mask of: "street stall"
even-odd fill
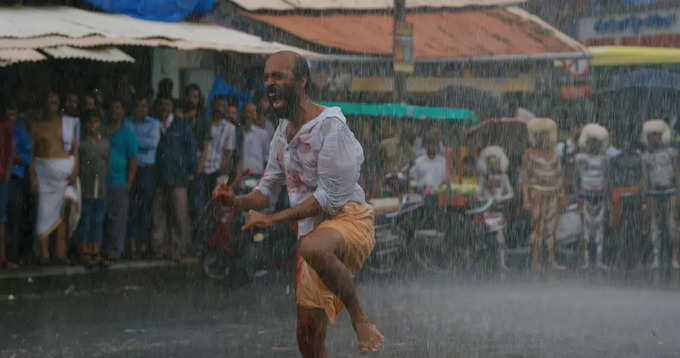
[[[90,89],[104,85],[111,87],[156,88],[160,79],[167,78],[174,82],[173,96],[178,97],[181,88],[188,83],[197,82],[204,93],[209,93],[214,77],[224,73],[242,73],[233,70],[232,65],[252,62],[255,57],[261,63],[265,55],[284,50],[292,50],[310,57],[318,56],[313,52],[275,42],[266,41],[257,36],[213,24],[182,21],[172,22],[150,21],[124,15],[91,11],[67,6],[0,6],[0,70],[5,80],[2,84],[4,92],[20,86],[29,86],[40,89],[52,86]],[[126,82],[122,84],[117,83],[123,76]]]

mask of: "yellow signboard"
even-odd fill
[[[413,24],[405,22],[399,22],[396,26],[396,30],[394,40],[394,71],[399,72],[413,73],[415,59],[413,47]]]

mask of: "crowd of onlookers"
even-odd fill
[[[183,88],[180,101],[171,97],[161,82],[157,96],[130,95],[123,99],[96,90],[83,93],[73,91],[40,93],[40,108],[21,108],[5,97],[0,118],[0,268],[37,261],[41,264],[80,262],[86,265],[111,264],[122,257],[172,259],[195,255],[209,235],[214,212],[209,203],[212,191],[222,178],[238,189],[242,177],[263,175],[277,122],[270,113],[268,99],[261,95],[250,101],[216,95],[206,100],[199,86],[191,84]],[[558,143],[556,125],[550,119],[536,128],[551,128],[543,147],[533,142],[539,134],[532,134],[532,121],[528,121],[529,146],[522,159],[522,150],[494,155],[501,165],[488,166],[473,155],[484,151],[460,140],[464,127],[447,128],[448,142],[444,137],[444,126],[437,122],[392,119],[376,120],[349,117],[348,124],[365,150],[360,180],[368,199],[384,195],[403,194],[407,190],[424,192],[448,183],[490,185],[493,175],[506,175],[524,211],[545,220],[544,212],[553,205],[558,216],[564,209],[565,194],[578,198],[584,241],[584,261],[588,263],[589,236],[596,242],[597,266],[606,267],[602,259],[604,237],[617,237],[634,252],[648,251],[654,266],[658,266],[661,236],[670,236],[673,267],[679,267],[680,243],[677,226],[676,195],[680,157],[670,145],[670,127],[662,121],[647,122],[641,136],[632,133],[620,150],[612,146],[606,129],[593,125]],[[552,237],[558,220],[551,219],[543,236]],[[488,187],[503,197],[511,197],[506,189]],[[495,173],[477,170],[495,166]],[[547,195],[547,186],[553,187],[554,197]],[[539,182],[550,173],[551,182]],[[539,240],[535,232],[530,240]]]
[[[180,100],[173,99],[166,90],[153,97],[144,95],[131,96],[125,99],[104,96],[101,91],[68,91],[60,93],[51,91],[40,95],[42,102],[40,110],[20,108],[11,100],[4,99],[0,121],[0,267],[5,268],[37,260],[40,264],[69,263],[75,258],[84,265],[110,264],[123,257],[179,259],[195,254],[208,233],[204,229],[207,203],[220,175],[237,184],[243,175],[262,175],[268,155],[268,147],[276,125],[267,113],[268,101],[262,96],[252,101],[240,102],[235,98],[216,95],[210,99],[208,104],[198,85],[191,84],[184,89]]]

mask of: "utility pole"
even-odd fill
[[[393,64],[398,61],[397,55],[398,41],[398,24],[404,22],[405,18],[405,0],[394,0],[394,14],[393,35],[394,33],[393,42]],[[395,103],[403,103],[405,100],[404,96],[405,92],[406,78],[406,73],[404,72],[395,70],[393,65],[393,99]]]

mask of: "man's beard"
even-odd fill
[[[281,108],[276,108],[270,98],[270,111],[278,118],[289,119],[289,120],[293,118],[296,111],[296,108],[298,97],[293,86],[291,85],[287,85],[277,89],[278,95],[284,102],[286,105]]]

